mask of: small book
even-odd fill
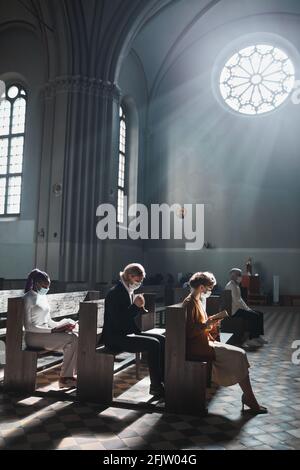
[[[210,316],[209,315],[209,320],[213,320],[218,321],[225,319],[223,318],[228,318],[229,316],[228,312],[225,310],[222,311],[214,315]]]

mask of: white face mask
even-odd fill
[[[133,283],[132,283],[129,285],[130,289],[135,290],[139,289],[141,287],[142,283],[143,282],[135,282]]]
[[[43,295],[47,295],[48,291],[49,293],[49,288],[41,288],[38,290],[38,294]]]
[[[208,298],[212,295],[212,291],[208,290],[207,292],[202,294],[203,299],[204,298]]]
[[[237,277],[237,280],[236,280],[238,284],[240,284],[242,280],[242,276]]]

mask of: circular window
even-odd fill
[[[295,76],[295,72],[293,64],[285,52],[275,47],[264,44],[258,44],[241,50],[230,58],[223,68],[220,78],[220,91],[223,98],[229,107],[240,113],[251,115],[261,114],[271,111],[281,105],[287,98],[294,86]]]
[[[11,86],[8,91],[7,94],[9,98],[13,99],[18,95],[19,91],[18,87],[14,86]]]

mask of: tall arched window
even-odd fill
[[[125,110],[122,105],[120,108],[120,124],[119,147],[119,156],[118,179],[118,200],[117,219],[119,224],[124,223],[124,201],[126,194],[126,184],[127,162],[126,154],[127,150],[127,135],[126,114]]]
[[[26,91],[20,85],[11,85],[0,98],[0,216],[20,215],[22,181],[25,128],[26,107],[27,99]]]

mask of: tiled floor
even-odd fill
[[[147,369],[143,370],[145,378],[136,384],[134,366],[115,376],[115,397],[128,405],[117,405],[104,410],[95,405],[73,403],[72,398],[58,401],[54,398],[31,397],[21,398],[0,394],[0,449],[186,449],[300,449],[300,365],[291,364],[291,356],[294,351],[291,347],[293,340],[300,340],[300,311],[293,311],[268,309],[265,317],[266,335],[271,341],[269,345],[249,354],[252,381],[259,400],[269,408],[269,415],[254,416],[240,414],[240,391],[238,385],[230,388],[212,389],[208,391],[209,413],[208,417],[180,416],[166,414],[161,411],[159,403],[153,411],[134,408],[132,403],[149,401]],[[39,376],[38,383],[39,390],[56,390],[57,368]]]

